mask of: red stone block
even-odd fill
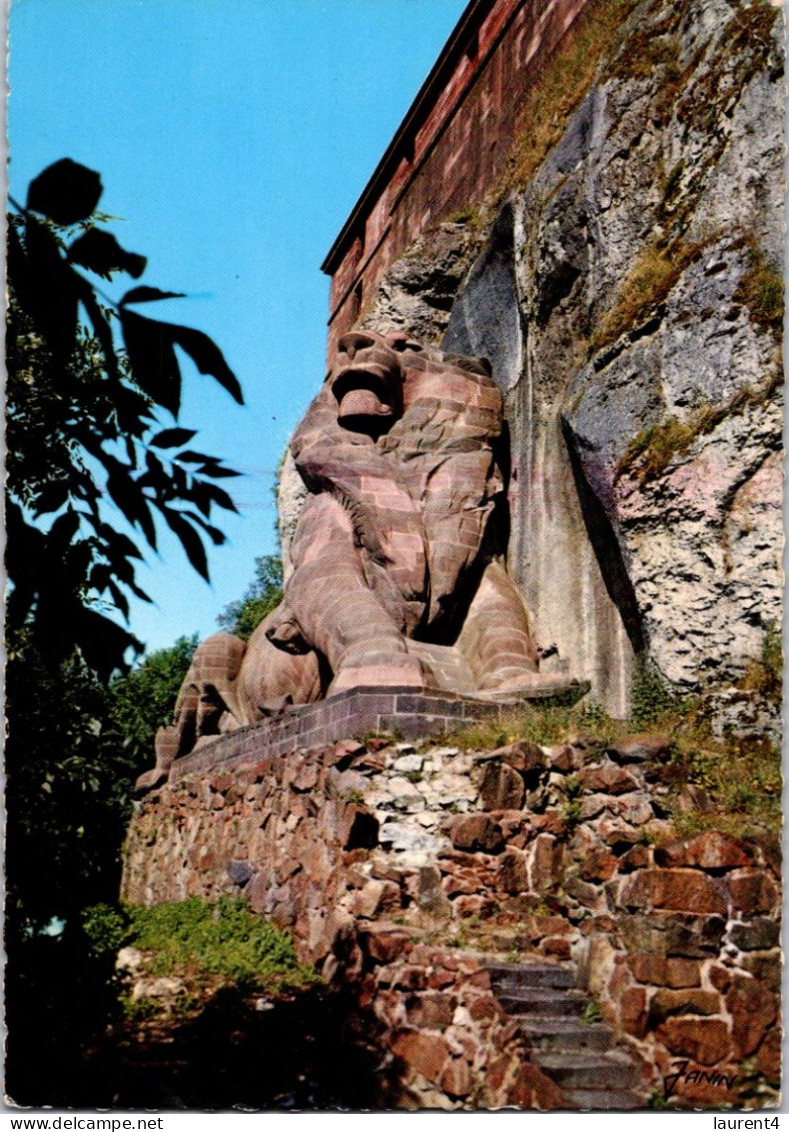
[[[619,1012],[622,1026],[626,1033],[630,1034],[638,1039],[642,1039],[646,1035],[648,1024],[647,998],[645,990],[641,987],[630,987],[622,992],[619,1001]]]
[[[550,935],[564,935],[571,934],[573,930],[572,926],[563,916],[557,915],[536,915],[530,918],[530,922],[538,938]]]
[[[359,937],[361,945],[368,955],[374,960],[385,963],[391,962],[404,952],[408,943],[408,935],[399,928],[388,928],[377,925],[364,926],[359,925]]]
[[[706,869],[730,869],[750,864],[750,854],[746,852],[742,845],[733,838],[722,833],[710,830],[701,833],[689,841],[686,848],[686,861],[688,865]]]
[[[705,1017],[670,1017],[656,1030],[656,1035],[677,1057],[686,1057],[703,1066],[713,1065],[728,1061],[732,1052],[731,1036],[726,1022],[721,1019]]]
[[[318,781],[318,769],[315,763],[305,761],[298,770],[292,782],[293,789],[299,791],[308,791],[313,789],[316,785]]]
[[[701,979],[701,969],[698,961],[680,958],[667,958],[666,963],[666,985],[671,988],[700,987]]]
[[[733,910],[749,914],[774,911],[779,900],[779,893],[771,878],[764,871],[750,869],[732,873],[727,879]]]
[[[583,765],[581,756],[579,751],[570,746],[565,745],[551,748],[547,756],[548,764],[552,770],[565,774],[571,773],[579,769]]]
[[[589,792],[617,795],[630,792],[639,788],[639,783],[630,772],[609,761],[597,766],[586,766],[579,773],[578,777],[584,788]]]
[[[667,961],[664,955],[644,953],[628,955],[627,961],[633,976],[637,982],[655,985],[665,985]]]
[[[512,848],[507,848],[500,858],[497,879],[498,886],[505,892],[511,895],[515,895],[529,890],[528,858],[523,850]]]
[[[563,861],[564,849],[562,843],[552,836],[542,833],[536,839],[532,864],[532,880],[535,891],[542,893],[548,892],[561,883],[564,873]]]
[[[503,756],[506,762],[514,768],[524,774],[529,774],[545,768],[547,764],[546,754],[539,745],[529,740],[520,740],[510,745],[509,752]]]
[[[533,814],[529,816],[531,825],[534,830],[538,832],[543,832],[557,836],[561,836],[566,831],[567,825],[565,818],[557,811],[553,810],[543,814]]]
[[[541,942],[540,949],[544,955],[556,958],[562,960],[569,960],[572,956],[572,948],[569,940],[562,937],[548,937]]]
[[[453,985],[456,979],[456,974],[452,972],[443,969],[432,972],[428,978],[428,988],[439,990]]]
[[[567,1108],[567,1101],[562,1089],[534,1063],[528,1062],[522,1064],[517,1078],[504,1099],[504,1103],[525,1110],[538,1109],[542,1111],[561,1110]]]
[[[480,789],[482,808],[487,811],[504,810],[519,810],[522,806],[525,794],[525,787],[523,779],[517,771],[505,763],[487,763]]]
[[[438,1084],[449,1056],[449,1049],[444,1038],[439,1035],[426,1033],[416,1030],[402,1030],[392,1039],[391,1048],[395,1056],[401,1059],[431,1082]]]
[[[495,899],[491,896],[480,894],[473,895],[461,895],[454,899],[453,906],[459,917],[478,916],[482,918],[487,918],[494,912],[496,905]]]
[[[407,1002],[407,1016],[409,1024],[421,1029],[442,1030],[451,1024],[456,1006],[455,996],[435,991],[427,991],[421,994],[410,996]]]
[[[703,913],[726,913],[728,906],[724,889],[721,882],[698,871],[687,869],[654,869],[637,872],[625,879],[619,894],[620,906],[642,909],[652,908]]]
[[[774,1029],[767,1033],[758,1052],[756,1060],[758,1070],[776,1087],[780,1084],[781,1074],[781,1034],[779,1029]]]
[[[730,969],[719,964],[715,963],[710,965],[707,970],[710,981],[715,989],[723,993],[726,992],[731,984],[732,972]]]
[[[777,1017],[777,1004],[775,995],[761,983],[755,979],[736,974],[732,981],[732,985],[726,996],[726,1006],[732,1017],[732,1034],[736,1055],[742,1058],[750,1056],[757,1050],[765,1034]]]
[[[653,995],[650,1004],[650,1016],[654,1023],[663,1021],[669,1017],[677,1015],[694,1015],[707,1016],[721,1013],[721,1000],[719,992],[690,988],[685,990],[671,989],[661,989]]]
[[[450,819],[446,826],[446,832],[455,848],[468,851],[481,851],[489,853],[495,853],[501,850],[504,844],[500,829],[496,823],[487,814],[477,813],[478,814],[459,815]]]
[[[472,1078],[467,1061],[462,1058],[454,1058],[445,1067],[441,1077],[440,1084],[444,1092],[453,1097],[466,1097],[472,1090]]]
[[[473,1021],[480,1022],[491,1022],[496,1019],[504,1019],[505,1015],[503,1010],[497,1001],[492,995],[490,996],[481,995],[471,1001],[468,1005],[469,1013]]]
[[[407,966],[399,971],[395,977],[393,983],[394,987],[398,989],[417,991],[425,989],[427,982],[427,977],[425,969],[419,966]]]
[[[600,882],[609,880],[619,869],[619,859],[608,850],[592,850],[584,860],[581,867],[580,874],[583,879],[592,882]]]
[[[494,1091],[500,1089],[503,1083],[511,1064],[511,1058],[506,1055],[499,1055],[488,1062],[487,1072],[485,1078],[487,1086]]]

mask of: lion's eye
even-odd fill
[[[395,350],[399,352],[406,352],[404,351],[419,353],[423,352],[423,347],[418,343],[414,341],[399,339],[393,345]]]

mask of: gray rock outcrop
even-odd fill
[[[618,715],[626,710],[635,656],[648,655],[664,679],[681,691],[698,691],[735,682],[760,654],[765,635],[781,614],[782,372],[780,348],[783,187],[783,27],[779,9],[765,1],[704,0],[690,4],[642,0],[602,61],[597,77],[565,125],[564,134],[525,183],[509,183],[494,221],[461,240],[454,225],[442,227],[439,253],[428,269],[429,238],[390,270],[367,322],[421,332],[446,330],[443,349],[488,356],[505,397],[512,441],[510,569],[526,593],[543,647],[555,644],[577,675],[592,678],[594,694]]]

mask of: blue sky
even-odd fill
[[[29,181],[49,163],[66,155],[100,172],[105,188],[100,208],[125,219],[113,226],[122,246],[149,256],[143,283],[190,294],[189,299],[159,303],[149,313],[204,330],[216,340],[244,387],[247,406],[241,409],[210,379],[190,370],[180,423],[201,430],[195,444],[247,473],[229,483],[241,515],[219,515],[229,543],[210,550],[211,587],[190,568],[179,546],[163,533],[160,558],[150,554],[138,577],[156,604],[133,603],[130,627],[151,649],[170,644],[181,634],[214,632],[217,615],[226,604],[242,595],[252,577],[255,556],[275,552],[273,488],[276,468],[295,426],[324,375],[328,283],[319,266],[463,9],[466,0],[11,0],[9,86],[10,190],[23,199]]]

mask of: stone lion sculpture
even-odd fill
[[[385,337],[365,330],[342,336],[332,371],[295,432],[290,449],[307,492],[288,554],[292,566],[281,605],[260,624],[247,644],[228,633],[215,634],[198,647],[177,701],[174,723],[157,736],[157,770],[161,772],[204,739],[275,714],[289,704],[303,704],[361,685],[444,689],[478,697],[519,698],[558,682],[538,673],[538,653],[524,604],[503,563],[503,527],[506,522],[502,449],[502,400],[486,362],[442,353],[399,333]]]

